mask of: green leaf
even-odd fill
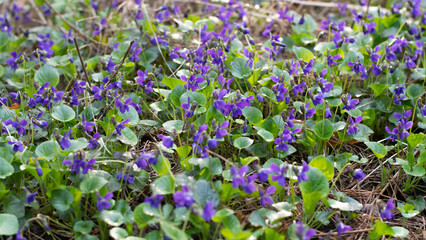
[[[109,182],[103,178],[95,176],[85,180],[80,184],[80,189],[82,193],[92,193],[97,192],[104,186]]]
[[[365,143],[373,152],[376,156],[376,157],[380,159],[384,157],[387,153],[387,151],[386,147],[382,144],[377,142],[365,142]]]
[[[422,133],[417,134],[411,133],[408,137],[407,139],[410,149],[414,149],[418,145],[425,142],[424,141],[425,135]]]
[[[141,229],[148,225],[148,223],[153,217],[149,215],[148,215],[144,212],[144,208],[145,206],[149,206],[149,203],[141,203],[143,204],[139,204],[135,209],[133,213],[133,217],[135,221],[139,228],[141,228]]]
[[[227,217],[222,222],[224,226],[230,229],[233,233],[237,233],[241,231],[242,229],[241,225],[238,218],[234,215],[231,215]]]
[[[315,124],[314,128],[314,132],[316,136],[324,140],[328,140],[333,135],[334,129],[333,125],[330,120],[326,119],[324,119]]]
[[[6,32],[0,32],[0,49],[7,45],[9,42],[10,38]]]
[[[170,175],[166,175],[159,178],[152,183],[151,186],[152,191],[156,194],[162,194],[160,195],[170,194],[174,192],[174,184],[175,180]]]
[[[167,221],[163,221],[162,223],[161,221],[161,228],[168,237],[174,240],[183,240],[188,239],[187,235],[180,229],[176,227]]]
[[[204,180],[198,180],[195,185],[194,188],[194,198],[197,203],[201,206],[204,207],[207,203],[208,202],[212,201],[214,203],[214,207],[218,206],[220,202],[219,195],[216,190],[212,189],[209,182],[208,182]]]
[[[421,196],[417,196],[417,197],[415,200],[413,196],[410,196],[406,199],[414,205],[415,209],[421,212],[426,208],[426,200]]]
[[[122,214],[118,211],[114,210],[102,210],[99,215],[99,219],[105,222],[109,225],[117,227],[123,224],[124,222],[124,218]]]
[[[169,95],[171,101],[175,106],[180,107],[181,107],[180,98],[186,91],[186,90],[183,86],[179,85],[176,85],[171,91]]]
[[[404,172],[409,175],[413,176],[420,177],[424,176],[426,173],[425,167],[417,165],[410,167],[409,164],[405,163],[403,164],[402,164]]]
[[[67,122],[72,120],[75,119],[75,112],[71,107],[61,104],[63,105],[58,106],[53,109],[52,116],[55,119],[62,122]]]
[[[249,220],[250,224],[256,227],[267,227],[265,220],[265,216],[269,211],[273,212],[273,211],[266,209],[259,209],[251,213]]]
[[[11,214],[0,214],[0,235],[4,235],[8,236],[16,234],[19,228],[19,225],[18,220],[16,216]]]
[[[156,164],[155,165],[151,165],[155,172],[156,172],[161,176],[163,176],[170,172],[171,166],[169,159],[162,156],[159,156]]]
[[[385,223],[378,220],[376,220],[375,223],[374,227],[372,232],[370,232],[369,237],[372,239],[379,239],[381,236],[386,235],[392,236],[394,235],[394,231],[393,230],[390,226]]]
[[[110,230],[110,236],[115,239],[124,239],[128,236],[128,232],[125,229],[117,227],[115,227]]]
[[[125,144],[133,146],[137,145],[138,141],[138,139],[136,135],[133,130],[128,127],[127,127],[122,130],[121,131],[122,135],[117,138]]]
[[[409,231],[407,229],[403,227],[395,226],[396,227],[391,227],[391,228],[393,231],[394,232],[392,236],[398,238],[405,238],[409,235]]]
[[[411,84],[407,87],[406,94],[406,95],[414,102],[424,91],[421,85],[417,84]]]
[[[262,119],[263,121],[263,115],[261,111],[257,108],[253,107],[245,107],[246,108],[242,109],[242,112],[244,116],[245,117],[253,124],[258,124]]]
[[[59,81],[59,75],[57,71],[51,66],[47,64],[44,65],[44,66],[37,70],[37,71],[34,76],[35,79],[38,83],[41,86],[49,81],[51,86],[55,87],[58,85]]]
[[[53,207],[59,211],[67,211],[70,207],[71,203],[72,204],[74,197],[72,193],[65,189],[56,189],[51,192],[51,203]]]
[[[126,113],[121,113],[121,111],[118,111],[118,114],[123,120],[130,119],[130,122],[128,123],[130,126],[134,126],[138,124],[140,120],[138,112],[137,112],[133,106],[129,106],[129,111],[125,112]]]
[[[17,218],[21,218],[25,216],[25,207],[24,202],[23,202],[17,197],[13,194],[8,194],[3,200],[3,205],[2,212],[15,215]]]
[[[163,83],[164,84],[170,88],[172,90],[177,86],[179,85],[184,86],[186,82],[183,81],[183,80],[175,78],[170,78],[166,76],[165,75],[162,81]]]
[[[399,206],[398,208],[401,212],[402,216],[405,218],[410,218],[415,216],[420,213],[417,209],[416,211],[413,204],[404,204],[403,206]]]
[[[293,47],[293,49],[295,53],[297,58],[302,60],[306,62],[308,62],[312,59],[314,58],[314,54],[309,50],[305,48],[301,47]]]
[[[259,93],[268,98],[271,99],[271,100],[276,102],[277,100],[275,93],[270,89],[266,87],[262,87],[259,91]]]
[[[338,69],[343,72],[346,73],[350,74],[352,71],[351,72],[352,67],[348,66],[347,63],[350,62],[356,62],[358,59],[359,58],[361,64],[365,63],[364,62],[364,58],[363,55],[359,52],[354,51],[350,51],[347,55],[346,53],[343,60],[338,66]]]
[[[330,207],[344,211],[358,211],[362,209],[363,205],[354,199],[346,196],[346,197],[343,198],[342,201],[338,201],[333,199],[329,199],[328,202],[330,206]]]
[[[83,149],[87,147],[89,144],[86,138],[76,138],[78,139],[70,140],[71,145],[70,148],[66,149],[67,152],[75,152]]]
[[[422,68],[415,68],[413,71],[413,72],[410,77],[411,78],[414,80],[423,79],[426,77],[426,69]]]
[[[314,48],[314,50],[319,52],[325,54],[327,50],[331,50],[335,48],[335,44],[332,42],[319,42]]]
[[[389,97],[385,95],[384,95],[375,99],[376,107],[379,111],[386,113],[390,113],[394,111],[394,107],[392,103],[392,99]]]
[[[250,77],[249,77],[247,81],[252,85],[256,85],[257,82],[261,74],[261,69],[257,69],[257,71],[256,69]]]
[[[332,163],[326,158],[322,156],[318,156],[311,160],[311,161],[309,164],[309,166],[315,167],[323,172],[327,178],[328,181],[332,180],[334,176],[334,168]]]
[[[99,63],[101,58],[99,57],[101,56],[96,56],[91,58],[86,61],[85,61],[87,65],[87,67],[86,67],[88,71],[94,71],[94,70]]]
[[[55,141],[46,141],[37,146],[36,150],[35,151],[36,155],[41,158],[45,158],[46,160],[50,160],[58,156],[60,148],[59,144]]]
[[[285,239],[284,235],[283,235],[280,233],[279,233],[273,229],[271,228],[265,228],[264,231],[265,231],[264,236],[265,234],[265,239],[283,240]]]
[[[175,18],[173,19],[178,25],[178,29],[182,31],[182,32],[186,32],[191,31],[194,29],[194,25],[192,21],[188,20],[183,21],[183,22]]]
[[[157,125],[157,122],[152,120],[147,120],[143,119],[145,120],[141,120],[140,119],[139,124],[149,126],[153,126]]]
[[[144,51],[142,51],[140,59],[141,65],[145,67],[146,68],[150,69],[152,68],[151,63],[155,61],[158,57],[160,54],[156,46],[154,46],[147,49],[144,49]],[[150,25],[154,27],[154,32],[155,30],[155,25],[154,25],[151,23]],[[147,30],[151,32],[149,26]],[[149,21],[144,21],[144,23],[147,23]],[[144,24],[144,29],[146,24]]]
[[[226,209],[222,209],[216,212],[216,213],[212,218],[213,221],[216,222],[223,222],[223,221],[225,218],[234,214],[234,211],[230,209],[224,208]]]
[[[357,134],[354,135],[353,138],[354,139],[361,142],[368,142],[369,140],[368,136],[369,137],[375,131],[373,131],[367,126],[363,124],[358,124],[358,130]]]
[[[269,220],[272,224],[276,223],[281,220],[287,217],[292,216],[292,212],[286,210],[282,210],[277,212],[272,213],[267,216]]]
[[[7,161],[3,158],[0,157],[0,179],[4,179],[9,176],[13,174],[14,173],[14,169],[12,165]]]
[[[196,102],[198,107],[203,106],[205,105],[207,101],[205,96],[202,94],[197,92],[193,92],[189,91],[190,92],[185,92],[180,98],[180,102],[181,104],[186,103],[188,103],[188,96],[190,99],[190,103]]]
[[[243,149],[248,147],[252,145],[254,141],[254,140],[247,137],[240,137],[236,139],[235,139],[233,144],[234,144],[235,147],[239,149]]]
[[[375,94],[374,93],[374,97],[377,97],[381,95],[388,86],[387,84],[372,84],[370,85],[373,90]]]
[[[257,157],[249,156],[251,157],[241,158],[240,158],[242,166],[243,165],[248,165],[252,162],[260,159],[258,158],[260,157],[255,156]]]
[[[163,124],[164,129],[170,133],[173,133],[174,131],[174,129],[176,129],[176,133],[178,134],[182,133],[183,128],[184,124],[184,122],[180,120],[171,120],[164,123]]]
[[[1,78],[4,74],[4,69],[0,64],[0,76]]]
[[[300,183],[300,189],[302,194],[305,211],[305,215],[309,216],[314,213],[317,204],[320,199],[327,196],[329,191],[329,186],[326,175],[320,170],[314,167],[310,167],[308,173],[307,171],[308,180]]]
[[[79,220],[81,221],[78,221],[74,224],[73,229],[76,232],[83,233],[81,234],[86,234],[90,233],[95,224],[94,223],[94,222],[90,220],[85,221]]]
[[[311,15],[307,14],[305,14],[304,19],[305,20],[303,24],[298,24],[292,25],[292,27],[295,33],[312,33],[316,30],[317,26],[317,24],[316,22]]]
[[[247,78],[251,76],[250,75],[252,70],[248,65],[247,62],[248,61],[241,58],[236,58],[233,62],[231,68],[231,74],[235,77],[241,79]]]

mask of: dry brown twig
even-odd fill
[[[77,41],[76,37],[74,37],[74,41],[76,48],[81,64],[84,71],[87,82],[88,82],[90,87],[92,88],[92,86],[89,76],[85,67],[85,65],[81,55],[79,47]]]

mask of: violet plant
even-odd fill
[[[308,6],[300,12],[285,3],[276,3],[274,11],[256,11],[270,3],[249,7],[244,0],[231,0],[226,3],[171,1],[161,1],[156,10],[151,1],[78,1],[74,3],[55,0],[25,3],[0,2],[0,89],[0,180],[0,235],[8,239],[31,239],[35,233],[46,239],[318,239],[336,236],[357,238],[361,232],[370,239],[414,237],[420,229],[404,223],[425,210],[424,199],[411,197],[424,194],[426,143],[426,106],[425,91],[426,63],[424,51],[426,11],[421,1],[396,1],[380,7],[374,1],[362,0],[354,6],[340,3],[325,11],[329,16],[321,21],[308,13],[319,10]],[[366,200],[357,192],[381,193]],[[360,222],[375,223],[366,229]],[[366,219],[365,209],[374,208]]]

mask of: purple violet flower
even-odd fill
[[[27,193],[26,194],[26,204],[30,204],[35,200],[35,196],[39,193],[37,192],[31,193],[26,189],[25,189]]]
[[[212,49],[208,49],[207,52],[212,58],[212,64],[219,66],[221,66],[222,65],[225,58],[223,55],[223,51],[220,48],[216,50],[216,51]]]
[[[116,64],[112,61],[112,56],[111,56],[106,66],[105,65],[105,69],[107,72],[111,72],[110,73],[114,71],[115,69]]]
[[[149,203],[151,207],[156,208],[158,208],[160,206],[161,202],[164,198],[164,196],[162,195],[154,195],[151,197],[146,197],[144,201]]]
[[[93,126],[97,125],[96,124],[92,122],[86,121],[84,113],[82,113],[82,118],[81,127],[82,127],[84,131],[92,132],[93,130]]]
[[[395,128],[391,131],[390,130],[388,126],[385,127],[386,132],[387,132],[391,135],[386,139],[390,139],[394,142],[399,137],[401,140],[406,138],[409,136],[409,132],[406,130],[408,130],[412,127],[413,123],[412,121],[408,121],[410,116],[411,116],[411,110],[410,110],[405,111],[404,109],[402,114],[395,112],[393,115],[394,118],[398,119],[397,127]]]
[[[377,45],[373,51],[368,50],[370,49],[368,48],[366,48],[366,51],[370,54],[370,58],[373,63],[377,63],[380,60],[381,56],[378,52],[380,49],[380,45],[378,45],[378,47]]]
[[[142,86],[145,90],[145,93],[148,94],[154,91],[152,87],[153,83],[148,76],[148,70],[145,70],[145,72],[143,72],[140,70],[138,70],[137,73],[138,77],[136,79],[137,83]]]
[[[244,48],[244,54],[248,59],[245,65],[245,67],[248,66],[251,68],[252,68],[254,62],[254,58],[255,54],[254,52],[250,52],[247,48]]]
[[[362,171],[361,169],[357,169],[353,170],[348,166],[347,169],[348,171],[348,175],[352,177],[354,180],[359,181],[360,181],[366,177],[366,176]]]
[[[348,94],[347,98],[343,96],[342,95],[341,100],[343,104],[342,110],[346,109],[347,111],[352,110],[356,108],[356,106],[359,102],[359,100],[357,99],[352,99],[352,98],[351,94]]]
[[[417,59],[417,55],[414,55],[414,56],[410,58],[409,56],[405,55],[406,61],[406,66],[408,69],[413,68],[417,67],[416,66],[416,64],[415,60]]]
[[[194,92],[201,87],[198,86],[199,82],[200,83],[204,82],[204,78],[205,77],[201,76],[196,77],[195,75],[191,75],[188,80],[187,77],[185,75],[181,75],[181,77],[180,77],[182,81],[186,82],[184,86],[187,90],[192,90],[190,91]]]
[[[121,136],[122,135],[121,130],[123,130],[125,128],[124,124],[128,124],[126,123],[130,122],[130,119],[127,119],[116,125],[116,129],[115,129],[117,133],[117,134]],[[113,119],[112,117],[113,122],[115,121],[114,117]]]
[[[68,129],[70,130],[62,136],[54,132],[54,135],[59,143],[60,146],[62,150],[68,149],[71,145],[69,138],[72,138],[72,129]]]
[[[345,223],[340,222],[337,227],[338,235],[341,236],[341,235],[346,233],[347,231],[351,231],[352,229],[352,227],[348,225],[343,224]]]
[[[305,174],[309,171],[310,168],[308,164],[304,161],[303,162],[302,168],[300,174],[296,177],[298,177],[298,182],[301,183],[302,181],[306,181],[310,178]]]
[[[97,204],[96,204],[99,211],[103,211],[105,209],[109,209],[111,206],[111,204],[109,200],[113,198],[113,193],[109,192],[103,197],[102,198],[98,192],[96,194],[98,198],[97,199]]]
[[[127,98],[125,102],[124,103],[118,98],[117,98],[115,103],[115,107],[119,108],[120,112],[124,114],[124,113],[129,111],[130,110],[129,106],[131,102],[132,99],[131,98]]]
[[[330,68],[331,67],[338,64],[335,60],[338,60],[342,58],[343,57],[339,54],[333,56],[329,55],[329,53],[327,50],[327,64]]]
[[[395,207],[394,202],[393,204],[393,199],[389,199],[387,202],[386,207],[380,210],[380,215],[383,220],[393,220],[394,218],[394,213],[393,215],[392,211]],[[380,203],[379,206],[380,208]]]
[[[244,176],[248,171],[249,169],[247,165],[243,165],[239,170],[233,166],[232,165],[230,170],[231,172],[233,181],[232,182],[232,186],[233,188],[237,188],[240,186],[246,185],[245,184],[246,182]]]
[[[20,61],[20,57],[22,53],[21,51],[18,55],[14,50],[12,53],[11,51],[11,57],[7,59],[6,63],[10,66],[11,66],[11,69],[16,70],[18,68],[18,64]]]
[[[123,174],[123,172],[119,172],[121,173],[117,174],[116,178],[121,181],[123,181],[123,183],[128,183],[133,184],[134,182],[134,175],[132,174]]]
[[[359,116],[354,119],[356,120],[353,120],[350,116],[349,119],[349,123],[348,132],[347,130],[348,135],[356,135],[357,133],[358,127],[357,129],[357,124],[358,124],[362,121],[363,117],[361,116]]]
[[[89,140],[89,145],[87,146],[91,149],[94,149],[99,144],[97,140],[100,136],[100,132],[99,134],[98,132],[94,134],[91,140]]]
[[[177,207],[184,207],[189,208],[194,202],[193,196],[191,192],[190,193],[190,188],[187,186],[182,186],[182,191],[176,191],[173,195],[173,199],[176,204]]]
[[[187,118],[191,118],[194,114],[194,112],[197,106],[197,102],[195,100],[191,105],[190,98],[189,96],[188,99],[187,103],[185,103],[181,104],[182,109],[186,110],[185,111],[185,117]]]
[[[165,147],[170,149],[171,148],[172,148],[174,143],[172,138],[170,136],[166,136],[162,134],[160,134],[159,133],[158,138],[162,139],[162,142]]]
[[[273,204],[273,200],[271,196],[269,195],[271,195],[276,191],[276,187],[273,185],[272,185],[268,187],[265,192],[259,189],[260,199],[261,206],[266,207],[267,204],[271,205]]]
[[[95,159],[91,159],[88,161],[81,159],[80,160],[81,156],[76,155],[73,159],[72,161],[68,159],[67,159],[63,161],[62,162],[63,165],[69,165],[71,173],[79,175],[81,171],[82,174],[87,174],[92,168],[92,167],[96,162],[96,160]]]
[[[296,235],[298,236],[299,240],[309,240],[316,235],[316,230],[314,229],[309,229],[309,228],[306,230],[302,222],[301,221],[297,221],[296,224]]]
[[[294,95],[297,96],[299,92],[300,93],[303,94],[303,88],[306,84],[306,82],[302,82],[302,83],[296,85],[293,80],[290,80],[290,82],[292,86]]]
[[[309,101],[308,103],[307,101],[306,106],[301,105],[300,107],[304,115],[305,120],[306,119],[309,119],[313,117],[313,116],[316,112],[316,109],[314,108],[309,108]]]
[[[210,222],[213,216],[215,215],[216,211],[214,208],[214,202],[212,201],[208,201],[210,202],[207,202],[203,210],[202,216],[203,218],[206,222]]]
[[[281,168],[276,164],[274,163],[273,162],[270,166],[271,170],[272,168],[273,173],[271,177],[272,182],[273,181],[277,181],[280,186],[285,186],[286,183],[285,174],[287,172],[288,168],[288,166],[286,165]]]
[[[13,150],[15,153],[19,151],[19,152],[23,152],[24,150],[23,144],[21,142],[17,141],[17,142],[10,141],[6,142],[10,145],[13,145]]]

